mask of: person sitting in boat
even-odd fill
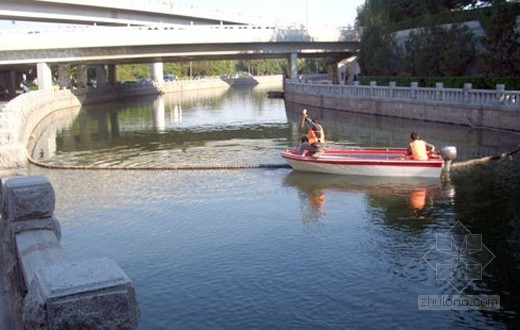
[[[304,155],[310,148],[308,137],[304,135],[304,136],[301,137],[300,144],[297,151],[298,155]]]
[[[410,137],[411,141],[407,150],[407,156],[411,156],[415,160],[428,160],[430,154],[435,151],[435,146],[426,142],[419,137],[418,133],[412,132]]]

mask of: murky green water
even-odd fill
[[[187,171],[149,171],[49,170],[31,166],[29,174],[43,174],[51,180],[57,195],[56,214],[63,226],[62,244],[72,260],[106,256],[115,260],[133,280],[138,290],[142,329],[238,329],[261,328],[289,329],[472,328],[518,328],[520,303],[520,163],[517,156],[511,160],[453,172],[449,181],[347,177],[294,172],[289,169],[262,169]],[[283,100],[267,99],[265,90],[254,88],[172,95],[159,99],[139,99],[120,104],[96,106],[63,114],[45,125],[33,155],[41,161],[56,164],[106,165],[165,164],[282,164],[279,152],[296,144],[301,109],[285,109]],[[309,108],[311,114],[321,117],[331,144],[366,146],[406,146],[410,130],[418,130],[425,139],[436,145],[457,145],[460,161],[512,149],[519,143],[519,135],[469,129],[461,127],[329,112]],[[448,233],[459,220],[471,235],[481,234],[482,244],[496,256],[487,266],[479,253],[473,263],[482,264],[482,280],[470,280],[461,295],[500,295],[500,311],[419,311],[418,295],[457,295],[456,285],[465,279],[455,272],[452,285],[422,258],[437,245],[436,236]]]

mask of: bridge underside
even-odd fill
[[[10,67],[38,63],[56,63],[107,64],[143,63],[212,60],[259,59],[287,58],[293,54],[297,54],[298,58],[343,58],[351,56],[355,51],[356,43],[300,42],[288,43],[273,44],[261,43],[254,44],[200,45],[164,45],[121,47],[101,47],[66,49],[50,49],[19,52],[15,51],[0,51],[0,66],[6,66]]]

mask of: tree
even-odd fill
[[[485,37],[481,38],[481,43],[485,50],[481,57],[481,70],[489,75],[510,76],[520,74],[520,46],[519,33],[515,31],[516,25],[516,15],[503,0],[488,9],[485,14],[481,19],[480,22],[485,31]]]
[[[400,71],[399,67],[397,47],[392,35],[389,31],[390,20],[388,7],[389,3],[384,0],[367,0],[364,6],[358,9],[358,15],[362,17],[362,21],[359,22],[363,28],[360,44],[360,50],[358,56],[358,61],[364,74],[371,75],[393,75]]]
[[[452,25],[449,29],[445,31],[445,46],[439,66],[441,76],[465,76],[471,74],[471,69],[477,61],[476,50],[476,41],[474,33],[465,25]]]
[[[428,77],[445,76],[462,76],[470,73],[469,71],[475,61],[475,41],[474,36],[467,26],[463,26],[452,25],[449,29],[434,25],[429,27],[418,30],[418,32],[412,32],[405,44],[406,53],[405,58],[405,64],[407,62],[406,73],[412,76]]]

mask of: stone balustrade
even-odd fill
[[[357,84],[351,85],[336,85],[311,82],[304,82],[292,80],[286,82],[286,89],[290,92],[305,93],[315,95],[327,95],[336,97],[355,98],[368,98],[386,100],[420,101],[420,102],[453,104],[490,107],[496,108],[497,106],[505,109],[520,110],[520,91],[506,91],[504,85],[497,85],[496,90],[480,90],[472,89],[471,84],[466,84],[464,88],[460,89],[450,88],[444,88],[441,82],[434,88],[419,88],[415,82],[409,87],[397,87],[394,83],[390,83],[390,86],[377,86],[373,81],[370,86],[365,86]]]
[[[135,289],[132,282],[120,267],[113,261],[105,258],[79,261],[70,261],[60,244],[60,226],[54,216],[55,196],[52,186],[46,178],[40,176],[7,179],[2,186],[2,195],[0,229],[2,240],[0,247],[9,266],[7,270],[11,296],[14,302],[13,313],[17,318],[21,328],[30,329],[97,329],[101,328],[114,329],[136,329],[139,321],[139,311]]]

